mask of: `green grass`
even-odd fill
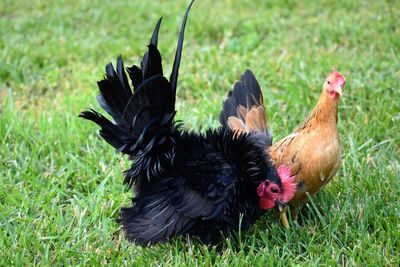
[[[171,68],[179,27],[188,1],[162,1],[156,4],[149,1],[22,1],[2,0],[0,7],[0,266],[47,265],[87,265],[92,264],[129,265],[247,266],[298,265],[398,266],[400,251],[400,103],[400,37],[400,1],[280,1],[223,1],[199,0],[194,4],[188,23],[178,93],[178,115],[191,130],[218,126],[218,115],[224,96],[245,69],[250,67],[255,73],[263,89],[268,111],[269,122],[277,140],[286,135],[306,117],[318,98],[324,78],[334,66],[346,76],[348,83],[339,108],[339,125],[343,154],[343,163],[335,179],[307,205],[303,207],[297,219],[288,230],[282,228],[275,212],[269,212],[248,232],[239,234],[239,238],[228,237],[217,247],[204,245],[195,240],[189,242],[184,238],[175,238],[168,243],[148,248],[139,247],[126,241],[115,220],[121,206],[129,204],[131,192],[122,185],[122,171],[129,166],[129,161],[99,138],[96,126],[77,118],[77,114],[88,107],[98,108],[95,98],[97,91],[96,81],[102,78],[105,65],[121,54],[128,65],[137,63],[144,50],[158,16],[165,16],[159,40],[166,71]]]

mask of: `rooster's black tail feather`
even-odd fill
[[[162,59],[160,53],[157,48],[159,31],[161,23],[161,17],[157,23],[148,46],[148,50],[143,56],[140,68],[135,65],[127,69],[133,88],[133,92],[130,86],[124,68],[122,58],[118,57],[116,70],[111,63],[106,66],[106,73],[104,79],[98,82],[100,94],[97,99],[101,107],[113,118],[114,123],[93,110],[82,112],[79,116],[94,122],[101,127],[100,134],[110,144],[123,153],[131,156],[133,161],[132,167],[126,174],[125,182],[130,184],[143,178],[150,178],[161,175],[164,170],[173,164],[174,156],[174,137],[177,127],[174,123],[176,90],[184,37],[184,32],[189,11],[194,1],[192,1],[187,10],[181,28],[172,72],[169,81],[163,76]]]

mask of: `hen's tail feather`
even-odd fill
[[[234,84],[233,89],[229,92],[225,101],[224,101],[222,110],[220,114],[220,123],[224,128],[241,132],[256,132],[264,134],[269,141],[268,143],[272,143],[272,137],[268,130],[262,92],[258,82],[253,74],[250,70],[246,70],[239,81]]]
[[[110,144],[122,152],[131,156],[133,162],[132,167],[126,174],[125,183],[131,185],[135,182],[161,175],[164,171],[172,166],[175,157],[174,140],[176,130],[179,126],[174,124],[176,87],[183,44],[185,26],[192,1],[187,9],[180,32],[177,49],[170,82],[163,75],[162,58],[157,48],[159,31],[162,18],[158,20],[148,46],[148,50],[144,55],[141,61],[141,67],[133,66],[127,69],[134,91],[130,87],[122,59],[118,57],[116,70],[111,63],[106,66],[106,73],[104,79],[98,82],[100,94],[97,98],[100,105],[113,119],[114,123],[93,110],[82,112],[80,117],[90,120],[101,126],[100,134]]]

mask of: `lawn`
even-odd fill
[[[224,96],[246,68],[253,70],[263,89],[270,125],[276,141],[286,135],[307,116],[319,97],[324,79],[334,66],[347,77],[347,85],[339,107],[339,126],[343,156],[342,165],[335,179],[307,205],[302,208],[298,217],[290,220],[291,229],[282,229],[276,212],[268,212],[250,231],[224,238],[218,246],[205,245],[195,240],[176,238],[165,244],[144,249],[126,241],[116,221],[120,207],[129,204],[132,194],[123,184],[122,171],[130,166],[128,160],[105,143],[97,134],[98,127],[77,117],[78,113],[88,107],[100,109],[95,100],[97,89],[96,81],[102,78],[105,65],[121,54],[127,65],[138,63],[158,17],[164,16],[159,45],[166,71],[171,69],[178,32],[188,1],[21,1],[1,0],[0,7],[0,266],[51,265],[122,265],[145,266],[163,265],[212,266],[276,266],[298,265],[399,266],[400,256],[400,31],[400,1],[286,1],[198,0],[194,5],[188,21],[178,88],[177,116],[192,130],[218,126],[218,116]]]

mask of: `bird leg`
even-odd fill
[[[288,206],[286,204],[280,213],[280,218],[282,225],[286,228],[290,228],[286,213],[287,209]]]

